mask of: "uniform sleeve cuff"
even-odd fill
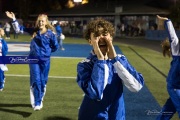
[[[16,21],[16,18],[13,18],[13,22]]]
[[[115,57],[115,58],[111,60],[112,65],[113,64],[118,61],[118,56]]]

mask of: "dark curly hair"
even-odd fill
[[[171,56],[170,43],[168,39],[167,37],[166,39],[162,41],[161,45],[164,58],[165,56],[166,58],[166,54],[168,57],[172,57]]]
[[[112,23],[108,22],[110,21],[105,20],[102,18],[97,18],[97,19],[90,21],[87,25],[87,26],[86,30],[85,30],[83,35],[86,40],[89,40],[90,38],[90,34],[93,33],[94,33],[95,36],[98,36],[102,34],[110,33],[111,36],[114,36],[115,31],[113,26]]]

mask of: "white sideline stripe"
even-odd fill
[[[26,51],[30,51],[30,44],[8,44],[8,49],[9,47],[8,51],[11,52],[15,52]]]
[[[51,56],[51,58],[62,58],[75,59],[86,59],[86,57],[61,57],[55,56]],[[26,55],[20,55],[10,54],[6,55],[9,56],[28,56]]]
[[[59,76],[47,76],[50,78],[63,78],[72,79],[76,79],[76,77],[71,77]],[[29,75],[22,75],[10,74],[5,74],[5,76],[9,76],[22,77],[29,77]]]
[[[63,57],[51,56],[51,58],[63,58],[76,59],[85,59],[87,57]]]

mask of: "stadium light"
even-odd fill
[[[82,2],[82,0],[74,0],[75,3],[80,2]]]

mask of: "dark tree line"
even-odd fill
[[[178,23],[179,25],[180,23],[180,1],[177,1],[174,5],[170,7],[170,13],[168,17],[174,22]]]
[[[12,11],[17,14],[17,17],[24,19],[28,19],[28,16],[31,14],[38,14],[47,12],[53,10],[60,10],[65,8],[66,6],[66,4],[68,0],[2,0],[2,8],[3,6],[2,10],[3,12],[8,11]]]
[[[8,11],[14,11],[12,12],[16,13],[17,17],[26,20],[24,19],[28,19],[29,15],[33,14],[37,14],[49,12],[49,11],[65,9],[67,7],[66,5],[68,1],[69,0],[1,0],[2,5],[2,10],[3,12]],[[168,17],[172,19],[174,21],[180,23],[180,2],[178,2],[179,0],[148,0],[152,2],[148,2],[150,6],[165,8],[165,9],[170,11],[170,13]],[[105,0],[89,0],[90,5],[91,4],[95,4],[95,6],[98,2],[99,1],[107,1]],[[118,4],[119,4],[127,0],[110,0]],[[171,5],[170,7],[167,5]]]

